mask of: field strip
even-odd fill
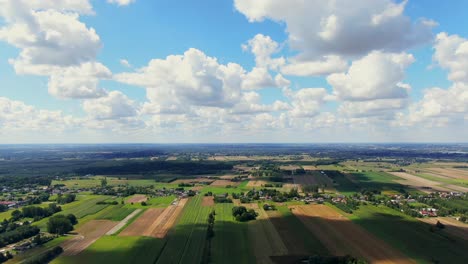
[[[121,232],[120,231],[119,236],[142,236],[143,232],[148,229],[148,228],[158,217],[165,209],[163,208],[149,208],[134,221]]]
[[[276,256],[287,255],[288,251],[286,246],[282,240],[278,232],[266,213],[263,209],[264,208],[260,208],[255,211],[259,214],[256,221],[253,221],[248,224],[249,236],[252,242],[257,263],[273,263],[269,256]]]
[[[134,195],[134,196],[130,198],[125,202],[130,203],[141,203],[139,202],[147,201],[148,199],[146,195]]]
[[[447,168],[428,168],[427,170],[434,173],[438,174],[455,179],[463,179],[468,180],[468,171],[460,170],[461,169]]]
[[[112,235],[116,233],[122,228],[135,216],[142,211],[142,209],[138,209],[134,211],[117,224],[116,226],[106,233],[106,235]]]
[[[468,224],[465,224],[452,218],[446,217],[432,217],[430,218],[417,218],[418,220],[429,224],[434,225],[439,221],[441,223],[445,225],[444,231],[448,233],[468,241]]]
[[[178,203],[178,204],[174,206],[175,208],[172,212],[167,218],[161,219],[161,220],[160,224],[155,227],[154,229],[150,229],[150,236],[152,236],[158,238],[164,238],[171,227],[173,226],[188,200],[189,199],[181,199]],[[160,219],[162,215],[161,215],[156,222],[159,222]]]
[[[351,221],[331,208],[325,205],[306,205],[291,207],[293,212],[306,226],[314,235],[318,237],[329,250],[335,255],[343,255],[350,254],[354,256],[362,257],[371,263],[415,263],[414,261],[373,235]]]
[[[73,256],[78,254],[84,250],[114,227],[118,223],[113,221],[105,220],[91,220],[76,230],[79,235],[73,238],[62,243],[61,246],[64,250],[63,256]]]
[[[431,189],[439,191],[441,191],[450,192],[451,190],[442,186],[441,185],[440,187],[441,183],[425,179],[408,173],[402,172],[388,172],[391,174],[398,177],[404,179],[402,180],[395,180],[395,182],[397,182],[401,184],[411,186],[422,191],[427,192],[431,192]],[[425,189],[427,188],[431,188],[429,189]]]

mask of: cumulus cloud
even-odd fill
[[[444,32],[438,34],[436,38],[434,47],[435,51],[433,58],[436,63],[441,67],[449,70],[449,74],[448,79],[454,82],[461,82],[468,83],[468,40],[457,35],[449,35]]]
[[[147,96],[150,102],[144,105],[144,112],[151,113],[170,113],[174,114],[186,112],[191,106],[208,107],[231,108],[242,99],[243,90],[259,89],[277,85],[265,68],[255,68],[250,72],[245,71],[240,65],[234,63],[220,64],[216,58],[210,57],[199,50],[191,48],[182,55],[172,55],[164,59],[152,59],[147,66],[134,72],[117,74],[114,79],[120,82],[147,88]],[[277,82],[285,83],[280,77]]]
[[[14,100],[4,97],[0,97],[0,125],[2,128],[0,133],[31,132],[43,131],[48,132],[60,132],[76,125],[76,120],[70,116],[66,116],[60,111],[54,111],[38,109],[33,106],[25,104],[24,102]]]
[[[123,119],[137,115],[137,106],[135,102],[131,100],[125,95],[118,91],[111,91],[104,97],[99,98],[95,99],[85,100],[83,103],[83,108],[88,114],[91,117],[98,120],[117,119]]]
[[[389,99],[404,98],[408,97],[409,85],[403,83],[405,75],[405,69],[414,62],[414,57],[406,53],[386,53],[375,51],[364,57],[353,62],[347,73],[341,73],[333,74],[327,77],[328,83],[333,87],[335,95],[342,100],[356,101],[360,101],[380,99]]]
[[[284,22],[289,36],[288,41],[290,46],[301,53],[300,57],[304,59],[316,59],[326,55],[354,56],[363,55],[373,50],[380,50],[388,52],[400,52],[416,45],[430,41],[432,37],[431,29],[434,23],[429,23],[425,20],[413,22],[409,17],[404,15],[404,9],[407,1],[396,3],[391,0],[368,0],[350,1],[346,0],[326,1],[311,1],[295,0],[287,1],[265,0],[258,1],[244,0],[234,0],[235,8],[247,17],[250,22],[258,22],[268,19],[279,22]]]
[[[304,88],[294,92],[289,91],[288,96],[291,97],[291,104],[292,106],[290,112],[289,110],[289,115],[296,117],[312,117],[318,114],[322,105],[323,105],[327,97],[327,93],[326,89],[322,88]]]
[[[252,52],[254,54],[257,67],[276,69],[281,66],[285,64],[285,59],[282,57],[276,58],[272,58],[272,55],[280,51],[280,47],[278,43],[270,38],[272,37],[261,34],[257,34],[245,44],[242,45],[243,50]]]
[[[119,62],[122,66],[129,68],[133,67],[132,66],[128,60],[124,59],[120,59]]]
[[[1,0],[0,5],[0,16],[4,18],[6,23],[0,30],[0,40],[4,41],[20,50],[19,56],[9,60],[18,74],[27,74],[45,76],[49,76],[49,90],[51,94],[63,98],[83,98],[96,97],[104,95],[103,89],[97,87],[100,78],[108,78],[111,72],[101,64],[95,61],[97,54],[101,47],[100,38],[94,29],[87,26],[79,20],[81,14],[93,14],[92,7],[88,1],[80,0],[50,1],[52,0],[39,1]]]

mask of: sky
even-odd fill
[[[331,1],[311,0],[201,0],[0,0],[0,144],[29,143],[226,143],[247,142],[303,143],[326,142],[468,142],[468,52],[467,1],[455,0],[442,4],[435,0],[335,0]]]

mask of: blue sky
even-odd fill
[[[28,1],[0,0],[0,124],[3,143],[31,143],[162,142],[442,142],[467,141],[468,89],[468,34],[464,11],[468,9],[468,2],[459,0],[444,4],[434,0],[424,1],[365,0],[353,1],[338,0],[328,4],[318,1],[260,1],[236,0],[230,1],[208,0],[203,1],[171,0],[158,1],[136,0],[90,1],[86,0],[66,1],[45,0],[37,3]]]

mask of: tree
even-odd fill
[[[107,179],[105,176],[102,180],[101,178],[101,187],[106,187],[107,185]]]
[[[55,234],[62,235],[69,232],[73,230],[73,226],[69,218],[63,215],[57,215],[49,218],[49,220],[47,224],[47,229],[49,233]]]
[[[15,210],[11,213],[11,217],[13,221],[16,221],[20,219],[21,217],[22,219],[22,215],[21,211],[17,210]]]
[[[68,214],[67,217],[70,221],[72,225],[76,225],[78,222],[77,218],[76,216],[72,214]]]

